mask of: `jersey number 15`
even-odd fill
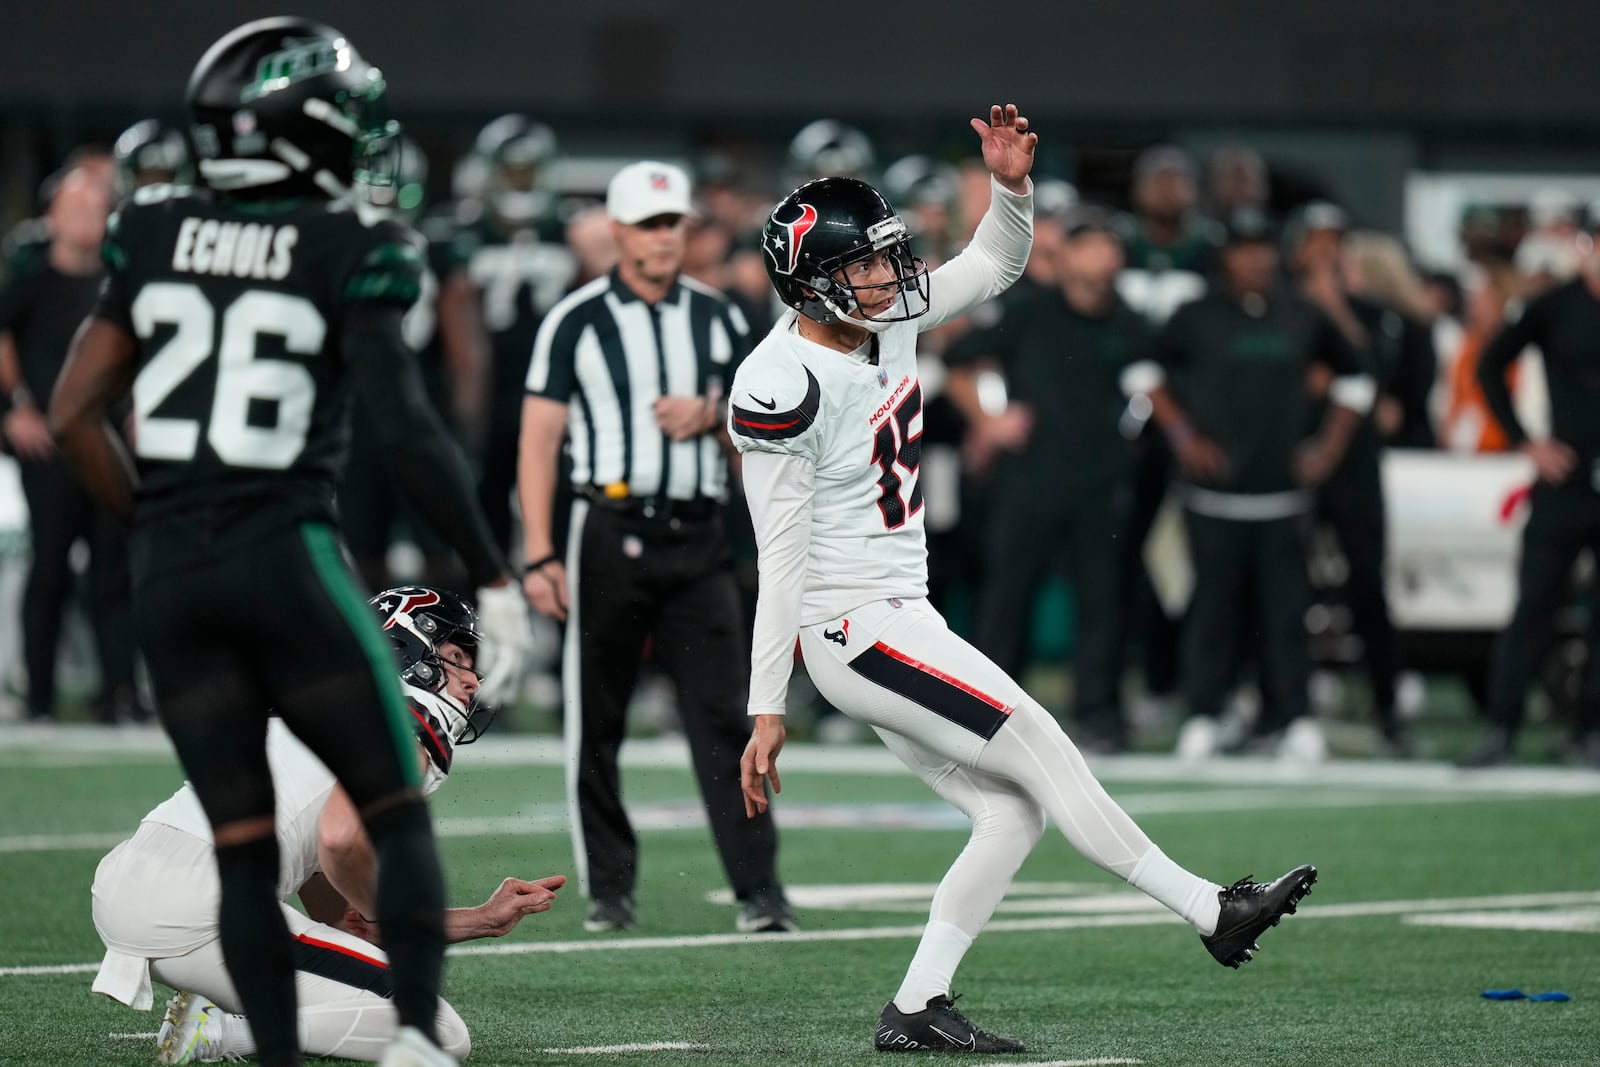
[[[881,491],[878,503],[886,528],[892,530],[904,525],[908,515],[914,515],[922,506],[922,495],[917,473],[919,467],[922,436],[920,430],[913,437],[910,424],[922,411],[920,383],[916,383],[910,392],[893,411],[892,418],[885,420],[875,431],[872,461],[880,467],[878,482]],[[901,497],[903,479],[896,470],[897,466],[905,471],[905,477],[914,480],[908,501]]]

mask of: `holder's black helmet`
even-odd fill
[[[446,757],[453,746],[468,744],[477,739],[493,719],[492,709],[481,706],[475,693],[464,708],[445,692],[448,679],[439,646],[450,641],[477,660],[482,640],[475,609],[455,593],[422,586],[402,586],[383,591],[368,600],[394,653],[402,682],[441,696],[443,723],[433,724],[436,737],[446,745]],[[429,746],[430,737],[423,736],[424,744]]]

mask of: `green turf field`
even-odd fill
[[[1027,1041],[1020,1063],[1520,1065],[1600,1063],[1600,774],[1563,769],[1463,774],[1435,765],[1336,764],[1306,776],[1237,760],[1197,775],[1154,758],[1097,762],[1110,788],[1175,859],[1221,882],[1314,861],[1323,877],[1298,915],[1264,937],[1259,958],[1236,973],[1217,966],[1186,927],[1079,858],[1053,830],[1021,872],[1018,886],[956,976],[963,1007],[980,1025]],[[829,1064],[873,1061],[869,1038],[880,1006],[897,988],[930,892],[965,836],[924,788],[871,747],[830,751],[797,747],[785,754],[781,864],[806,933],[799,937],[737,937],[691,781],[667,746],[631,742],[624,789],[644,828],[639,931],[629,935],[586,935],[576,891],[502,941],[480,942],[451,958],[446,992],[474,1033],[473,1064]],[[0,802],[9,817],[0,841],[0,885],[10,906],[0,912],[0,1064],[69,1065],[150,1063],[150,1039],[159,1021],[88,993],[100,949],[89,919],[88,889],[97,858],[180,780],[159,742],[140,735],[124,745],[0,741]],[[550,742],[491,740],[468,752],[435,804],[453,903],[476,904],[505,876],[570,872],[560,773]],[[1571,993],[1570,1003],[1488,1002],[1479,992],[1503,987]],[[662,1043],[671,1049],[580,1051]]]

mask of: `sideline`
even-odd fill
[[[1600,772],[1578,767],[1528,766],[1467,770],[1442,761],[1334,760],[1318,765],[1285,764],[1269,757],[1222,757],[1198,763],[1178,760],[1170,755],[1139,754],[1085,757],[1093,772],[1105,781],[1240,785],[1350,786],[1424,792],[1455,791],[1496,795],[1517,794],[1565,796],[1600,795]],[[0,733],[0,766],[95,766],[94,756],[173,758],[170,743],[160,728],[10,723]],[[785,746],[782,758],[785,769],[807,773],[874,776],[909,773],[885,748],[875,744],[830,745],[798,741]],[[562,741],[554,737],[492,734],[482,742],[461,748],[456,757],[466,766],[565,766],[566,757]],[[621,764],[629,768],[687,769],[688,749],[682,738],[628,739],[621,748]]]

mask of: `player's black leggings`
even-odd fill
[[[135,602],[161,718],[213,827],[273,814],[273,791],[265,748],[266,722],[276,713],[334,773],[362,814],[379,861],[378,913],[395,978],[395,1003],[402,1022],[432,1034],[443,951],[443,884],[425,808],[418,793],[419,757],[398,686],[395,662],[328,526],[312,523],[252,538],[202,539],[188,565],[154,571],[140,566]],[[290,941],[275,899],[277,844],[269,840],[218,848],[223,950],[256,1034],[263,1064],[298,1064]],[[153,552],[146,543],[135,554],[141,560]]]

